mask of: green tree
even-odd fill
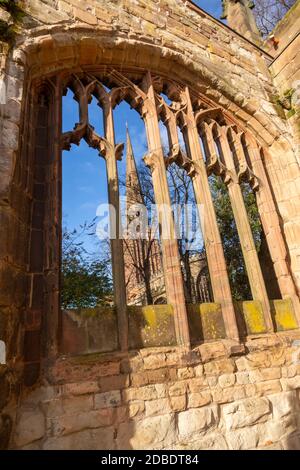
[[[105,247],[102,247],[102,256],[88,253],[84,245],[83,237],[91,235],[90,231],[94,224],[89,224],[85,223],[79,230],[75,229],[71,231],[66,228],[63,229],[62,244],[61,279],[61,307],[64,309],[72,309],[94,307],[98,305],[109,304],[112,302],[112,285],[110,265],[106,252]]]
[[[210,176],[210,185],[214,201],[214,205],[215,209],[224,251],[233,297],[236,300],[244,300],[251,299],[252,297],[239,238],[231,206],[229,195],[226,186],[220,178],[215,176]],[[261,248],[262,232],[262,228],[258,212],[255,195],[248,184],[242,183],[242,188],[244,199],[253,236],[257,251],[259,252]]]

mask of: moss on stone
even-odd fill
[[[226,337],[225,327],[222,312],[221,305],[217,303],[203,303],[201,304],[189,304],[187,307],[188,311],[190,332],[192,342],[195,342],[222,339]]]
[[[174,323],[174,314],[172,305],[164,305],[140,306],[128,306],[127,309],[129,321],[129,345],[130,349],[147,347],[166,346],[176,345],[176,341]]]
[[[278,331],[284,331],[296,329],[298,328],[297,320],[296,319],[294,310],[291,299],[281,299],[279,300],[275,300],[271,301],[271,305],[273,316],[275,320],[276,326]]]
[[[115,307],[102,306],[98,306],[98,307],[87,308],[83,308],[78,310],[78,314],[85,318],[93,318],[106,316],[111,315],[116,316],[116,311]]]
[[[267,332],[267,328],[265,322],[262,306],[260,301],[251,300],[253,301],[250,301],[237,302],[238,312],[242,317],[245,324],[246,332],[248,335],[255,334],[262,334]]]

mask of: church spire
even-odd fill
[[[226,19],[229,26],[243,36],[258,45],[261,41],[261,35],[257,27],[255,19],[253,14],[251,10],[253,9],[255,5],[253,1],[249,0],[222,0],[223,12],[221,19]]]
[[[137,203],[143,204],[143,199],[142,192],[135,160],[132,145],[127,123],[126,125],[126,184],[127,204],[130,205]]]

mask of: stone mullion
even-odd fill
[[[61,142],[62,120],[62,85],[58,76],[56,83],[53,86],[53,96],[52,111],[50,115],[49,131],[50,135],[49,154],[49,166],[47,186],[45,221],[46,242],[45,247],[45,276],[46,290],[45,295],[46,313],[46,332],[47,336],[46,355],[55,357],[59,351],[62,333],[62,317],[60,296],[61,278],[62,246],[62,159]]]
[[[109,99],[104,105],[104,122],[105,136],[110,147],[107,151],[105,156],[108,182],[108,195],[109,203],[114,209],[112,216],[115,220],[110,220],[110,227],[114,229],[113,237],[111,237],[111,247],[112,267],[114,290],[114,302],[117,310],[118,326],[118,336],[120,349],[124,351],[128,349],[128,323],[127,310],[126,287],[124,261],[123,243],[120,232],[120,205],[117,161],[115,149],[115,140],[113,114],[113,108]]]
[[[174,307],[174,315],[176,336],[178,344],[190,347],[190,341],[188,321],[185,300],[183,280],[181,269],[179,252],[178,247],[178,242],[176,238],[174,221],[171,211],[171,203],[166,172],[163,149],[161,144],[161,140],[154,91],[150,72],[145,78],[145,85],[147,97],[143,105],[143,114],[147,135],[149,154],[145,162],[151,167],[153,185],[155,197],[155,201],[158,207],[158,218],[160,226],[165,226],[166,221],[168,223],[169,233],[168,237],[162,237],[161,241],[163,264],[166,288],[167,300]],[[168,214],[163,213],[159,208],[166,207],[170,209]],[[163,214],[168,220],[164,220]]]
[[[282,234],[279,220],[272,194],[261,157],[259,149],[256,143],[252,138],[246,138],[246,145],[250,157],[252,168],[260,183],[256,196],[258,208],[260,214],[261,220],[274,268],[282,298],[290,298],[292,301],[299,325],[300,325],[300,309],[299,298],[297,294],[296,288],[289,270],[287,262],[287,252]]]
[[[226,168],[232,176],[227,183],[228,191],[235,220],[248,276],[253,299],[261,302],[263,309],[267,330],[272,332],[274,328],[271,313],[270,305],[266,288],[263,276],[248,217],[241,188],[238,179],[230,146],[224,129],[220,129],[219,138],[222,154]]]
[[[194,162],[195,172],[192,179],[193,183],[196,200],[199,208],[199,214],[204,240],[208,265],[213,293],[214,301],[221,304],[226,331],[228,338],[238,340],[239,336],[234,308],[229,281],[223,249],[210,188],[205,164],[202,153],[197,126],[195,120],[188,88],[185,91],[185,96],[187,100],[187,121],[184,130],[187,146],[188,157]],[[204,214],[200,213],[203,206]]]
[[[167,111],[167,116],[165,120],[165,124],[168,132],[169,143],[170,149],[170,157],[174,156],[176,160],[177,155],[180,150],[180,146],[179,141],[175,115],[172,111],[168,110]]]

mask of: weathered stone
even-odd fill
[[[170,403],[172,411],[176,412],[185,410],[187,401],[186,395],[182,395],[180,396],[174,396],[170,397]]]
[[[194,377],[194,372],[193,368],[189,367],[185,368],[182,368],[178,369],[177,375],[178,373],[178,379],[182,380],[187,379]]]
[[[203,438],[196,440],[192,442],[186,442],[186,446],[184,447],[185,449],[198,451],[199,450],[227,450],[228,446],[224,437],[224,436],[217,432],[212,432]]]
[[[186,391],[187,387],[187,383],[182,381],[181,381],[169,386],[169,395],[172,396],[178,396],[183,395]]]
[[[105,429],[101,428],[100,429],[86,430],[81,432],[77,432],[66,436],[55,437],[47,438],[43,444],[42,448],[45,450],[70,450],[74,449],[81,450],[114,450],[115,446],[114,441],[114,431],[112,427],[106,427]]]
[[[78,382],[76,383],[66,384],[63,388],[65,394],[78,395],[82,395],[99,392],[99,386],[98,382]]]
[[[157,398],[157,392],[154,385],[150,385],[148,386],[137,388],[132,388],[126,389],[122,391],[122,397],[125,402],[127,401],[138,400],[149,400]]]
[[[196,436],[202,433],[204,433],[216,427],[218,423],[218,410],[216,405],[211,407],[206,407],[198,409],[193,409],[182,412],[178,414],[178,428],[180,437],[188,437],[194,435]]]
[[[201,407],[208,404],[212,401],[211,393],[203,391],[202,393],[192,393],[188,394],[188,408],[194,408]]]
[[[241,428],[258,423],[266,421],[268,419],[271,412],[270,402],[265,398],[258,398],[254,399],[248,399],[240,401],[227,405],[223,406],[223,413],[226,426],[228,430],[239,428]]]
[[[118,390],[117,390],[109,392],[101,393],[95,395],[95,407],[96,409],[103,408],[107,408],[120,405],[121,401],[121,392]]]
[[[139,401],[135,402],[131,402],[128,406],[129,414],[129,418],[133,418],[143,413],[145,409],[145,403],[142,401]]]
[[[261,44],[247,2],[227,2],[229,28],[211,18],[190,2],[125,1],[122,10],[116,1],[31,0],[22,4],[26,16],[16,25],[17,41],[1,42],[0,67],[0,141],[0,340],[6,340],[8,377],[0,374],[0,448],[11,446],[24,449],[111,449],[118,448],[187,449],[270,449],[299,447],[300,411],[299,325],[300,253],[299,241],[300,181],[298,81],[299,52],[299,1],[274,31],[274,37]],[[142,115],[149,144],[145,161],[151,171],[155,202],[170,206],[166,166],[174,160],[190,174],[197,204],[205,204],[205,249],[187,277],[194,288],[198,332],[186,314],[186,300],[178,242],[174,237],[162,237],[150,261],[155,305],[126,307],[126,298],[140,304],[146,292],[139,271],[128,284],[128,259],[117,236],[112,243],[115,308],[100,307],[59,315],[59,215],[61,211],[59,141],[70,138],[70,144],[85,139],[90,146],[98,146],[106,160],[110,203],[118,208],[118,170],[116,162],[121,156],[121,146],[115,147],[112,106],[125,99]],[[254,301],[243,302],[241,313],[235,310],[207,171],[220,174],[226,183]],[[80,123],[66,136],[60,136],[58,98],[69,85],[80,107]],[[240,185],[243,180],[254,189],[264,237],[257,255]],[[106,123],[101,143],[92,129],[87,104],[90,92],[98,100],[99,89]],[[170,150],[167,160],[159,127],[162,120],[168,132]],[[177,125],[184,126],[186,154],[179,151],[181,134],[176,132]],[[207,304],[211,295],[206,284],[209,276],[215,304]],[[107,87],[118,87],[105,98]],[[190,338],[199,345],[190,350]],[[129,310],[136,312],[129,317],[129,336],[127,332]],[[131,156],[127,148],[127,168]],[[165,215],[159,221],[162,229]]]
[[[211,375],[229,373],[235,372],[235,366],[236,368],[234,361],[230,359],[222,359],[224,360],[214,361],[210,362],[204,365],[204,370],[206,375]]]
[[[161,443],[166,446],[175,439],[175,420],[174,415],[169,414],[156,417],[151,417],[147,418],[142,421],[129,422],[120,425],[117,436],[117,446],[119,450],[130,449],[151,449],[155,445]]]
[[[271,380],[269,381],[262,382],[256,384],[256,390],[258,394],[258,395],[262,395],[262,396],[275,393],[279,393],[282,389],[281,383],[280,380]]]
[[[273,415],[274,419],[280,419],[286,416],[294,411],[297,407],[297,400],[295,392],[285,392],[277,394],[273,394],[268,397],[272,405]]]
[[[300,388],[300,376],[296,376],[296,377],[285,379],[281,379],[281,382],[283,390],[292,390]]]
[[[63,408],[66,414],[74,414],[80,412],[90,411],[93,407],[93,397],[90,395],[84,395],[80,396],[76,396],[68,398],[63,398]],[[96,394],[95,401],[96,401],[97,396]]]
[[[163,414],[167,412],[170,412],[170,404],[169,399],[165,398],[161,398],[157,400],[155,400],[147,401],[145,405],[146,407],[146,416],[149,416]]]
[[[14,439],[17,447],[21,447],[44,437],[45,431],[45,419],[43,414],[37,409],[28,411],[30,410],[20,410],[16,427]]]
[[[226,388],[234,385],[236,380],[236,378],[234,374],[224,374],[219,377],[219,381],[218,381],[221,388]]]
[[[281,371],[279,367],[275,367],[273,368],[254,370],[249,372],[249,381],[252,383],[260,382],[265,381],[277,379],[281,379]]]
[[[258,431],[255,426],[253,427],[234,431],[226,434],[226,439],[228,443],[230,449],[235,450],[243,450],[252,449],[256,448],[259,440],[258,435]]]

